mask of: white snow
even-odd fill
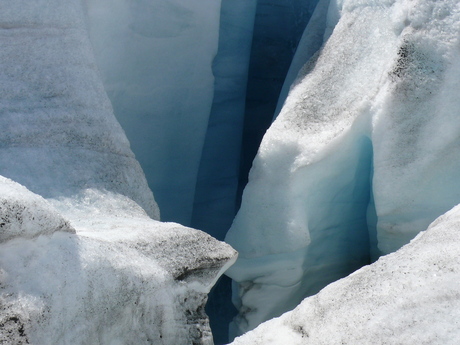
[[[301,70],[280,114],[265,135],[250,174],[250,182],[244,191],[242,207],[225,239],[240,252],[240,258],[228,273],[238,284],[233,296],[240,313],[235,322],[235,333],[241,333],[253,328],[263,321],[281,314],[329,283],[376,259],[380,255],[395,251],[424,229],[435,219],[460,201],[460,186],[456,183],[460,164],[458,112],[460,101],[458,97],[460,74],[459,50],[460,14],[458,1],[364,1],[331,1],[326,22],[325,45]],[[334,28],[329,37],[328,28]]]
[[[345,278],[329,285],[316,295],[306,299],[294,310],[286,313],[279,318],[268,321],[234,341],[233,345],[256,344],[267,345],[350,344],[458,344],[460,340],[459,324],[460,310],[460,290],[457,285],[460,278],[460,245],[459,241],[460,221],[460,206],[457,206],[431,224],[427,231],[420,233],[413,241],[396,252],[382,257],[372,265],[365,267]]]

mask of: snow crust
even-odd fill
[[[277,344],[390,344],[457,344],[460,340],[460,335],[458,322],[460,305],[458,282],[460,275],[460,265],[459,256],[460,206],[457,206],[434,221],[427,230],[421,233],[410,243],[394,253],[382,257],[372,265],[365,267],[345,278],[329,285],[316,295],[306,299],[296,308],[278,318],[265,322],[254,330],[236,339],[232,344],[236,345]]]
[[[460,65],[458,46],[460,18],[459,4],[455,1],[364,1],[330,1],[325,24],[324,45],[301,69],[281,112],[265,136],[251,170],[249,183],[244,192],[242,206],[225,240],[240,252],[240,258],[227,274],[237,282],[233,298],[241,314],[235,319],[234,334],[240,334],[294,307],[305,297],[313,294],[326,285],[385,254],[395,251],[424,229],[437,217],[456,205],[460,199],[460,188],[456,182],[460,164],[458,135],[460,131],[456,118],[460,104],[458,98]],[[311,25],[303,36],[308,38],[308,30],[317,30],[319,26]]]
[[[76,232],[64,218],[52,208],[46,200],[39,196],[30,192],[24,187],[7,178],[0,176],[0,244],[14,238],[32,238],[44,234],[51,234],[57,231],[65,231],[73,233]]]

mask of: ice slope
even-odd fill
[[[162,220],[175,221],[185,225],[190,225],[192,214],[196,181],[213,98],[214,81],[212,63],[218,49],[220,0],[157,0],[153,1],[147,0],[134,1],[86,0],[91,41],[102,76],[105,88],[113,105],[115,114],[125,131],[135,153],[145,172],[149,184],[153,191],[162,211]]]
[[[5,0],[0,3],[0,125],[0,281],[0,343],[16,344],[212,344],[212,338],[204,308],[208,292],[217,279],[235,259],[236,253],[231,247],[201,232],[172,223],[160,223],[150,217],[159,218],[159,212],[141,169],[129,147],[129,143],[114,116],[95,64],[86,28],[86,15],[81,0],[59,0],[13,1]]]
[[[421,233],[409,244],[403,247],[396,252],[382,257],[376,262],[328,286],[316,295],[306,299],[294,310],[286,313],[279,318],[267,321],[254,330],[237,339],[231,344],[238,345],[275,344],[284,345],[329,344],[458,344],[460,340],[459,322],[460,298],[460,290],[458,284],[460,277],[460,245],[459,241],[460,221],[460,206],[457,206],[434,221],[427,230]]]
[[[460,201],[460,186],[456,183],[460,164],[458,108],[460,109],[459,89],[460,57],[459,46],[460,14],[458,1],[384,1],[347,0],[330,2],[326,26],[334,29],[324,46],[301,70],[279,116],[267,132],[255,160],[243,198],[243,204],[226,238],[240,253],[240,258],[228,274],[239,284],[233,295],[240,314],[235,323],[235,333],[241,333],[296,306],[306,296],[313,294],[330,282],[346,275],[379,256],[397,250],[435,219]]]

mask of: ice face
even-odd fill
[[[299,303],[304,297],[317,291],[331,281],[342,277],[379,256],[396,250],[427,227],[429,223],[458,203],[460,189],[455,181],[460,161],[457,138],[460,128],[454,119],[458,112],[459,62],[457,45],[460,28],[458,5],[455,1],[382,2],[377,5],[371,1],[332,1],[329,6],[325,34],[326,42],[319,52],[303,66],[278,117],[265,136],[250,175],[250,182],[244,192],[242,207],[226,238],[240,253],[240,259],[228,274],[239,283],[234,297],[241,312],[235,323],[236,333],[247,331],[263,321],[278,315]],[[334,28],[330,37],[327,28]]]
[[[90,34],[96,57],[108,95],[112,102],[115,114],[126,132],[137,158],[145,171],[148,182],[153,191],[162,211],[162,220],[179,222],[190,226],[196,181],[212,103],[214,82],[212,62],[217,52],[219,32],[220,1],[210,0],[196,0],[188,1],[170,0],[152,1],[146,0],[134,1],[87,0]]]
[[[240,188],[244,188],[248,179],[248,174],[264,133],[271,124],[276,108],[277,102],[288,70],[302,34],[314,10],[318,0],[259,0],[257,4],[255,19],[247,86],[245,113],[241,159]]]
[[[460,339],[460,334],[455,321],[459,316],[458,280],[460,275],[459,245],[458,230],[460,226],[460,205],[456,207],[436,220],[426,231],[420,234],[409,244],[392,254],[383,257],[373,264],[363,268],[349,276],[328,286],[315,296],[307,298],[294,310],[283,315],[279,318],[268,321],[252,331],[235,340],[232,344],[237,345],[249,344],[253,345],[288,344],[294,345],[317,344],[336,344],[340,343],[359,344],[381,343],[456,344]]]
[[[219,239],[223,239],[235,215],[236,199],[241,149],[241,141],[244,118],[244,112],[250,53],[253,34],[256,0],[224,0],[221,6],[218,53],[213,62],[213,72],[215,77],[213,101],[197,179],[193,210],[192,226],[208,232]]]
[[[25,2],[4,1],[0,15],[1,30],[0,75],[0,126],[3,130],[0,134],[0,174],[13,179],[45,198],[74,194],[83,188],[98,188],[126,195],[140,204],[154,218],[159,218],[159,210],[147,185],[144,175],[131,150],[123,131],[113,115],[112,109],[99,77],[85,26],[85,16],[80,1],[50,2],[37,1],[32,4]]]

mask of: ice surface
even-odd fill
[[[85,11],[80,0],[6,1],[0,4],[0,128],[0,175],[0,217],[0,343],[21,344],[212,344],[212,337],[204,307],[209,290],[223,272],[236,259],[236,252],[229,246],[204,233],[173,223],[160,223],[150,217],[159,218],[159,212],[139,164],[135,159],[125,135],[115,118],[94,61],[86,27]]]
[[[351,1],[330,2],[325,33],[326,44],[302,68],[279,116],[267,132],[262,143],[250,174],[250,182],[244,192],[242,206],[226,238],[240,253],[240,258],[228,274],[239,283],[233,297],[241,312],[235,323],[235,333],[244,332],[298,304],[304,297],[313,294],[329,282],[344,276],[379,256],[397,250],[438,217],[460,201],[460,186],[456,182],[460,164],[458,112],[460,105],[458,96],[460,65],[459,53],[460,11],[457,1],[380,1]]]
[[[85,17],[80,1],[16,1],[2,1],[0,16],[0,106],[2,110],[0,118],[0,173],[24,185],[32,191],[46,198],[62,194],[71,195],[83,188],[101,188],[128,196],[137,202],[154,218],[159,218],[158,208],[148,187],[144,175],[131,150],[123,131],[114,116],[95,65],[85,25]]]
[[[409,244],[392,254],[382,257],[376,262],[325,288],[318,294],[306,299],[295,309],[277,318],[264,323],[254,330],[235,340],[232,345],[252,344],[268,345],[345,344],[457,344],[460,340],[460,334],[458,324],[460,305],[458,282],[460,278],[460,246],[458,233],[460,229],[460,206],[457,206],[431,224],[427,231],[421,233]]]
[[[319,0],[308,23],[307,27],[304,31],[292,60],[279,96],[274,118],[278,115],[285,101],[289,91],[296,83],[297,76],[306,61],[310,60],[313,56],[320,49],[324,42],[329,36],[332,29],[328,27],[327,16],[330,0]]]
[[[0,176],[0,244],[14,238],[32,238],[44,234],[49,234],[58,231],[76,232],[64,218],[52,208],[46,200],[39,196],[30,192],[26,188],[11,180]]]
[[[137,158],[143,167],[149,184],[153,191],[162,211],[162,220],[174,221],[190,226],[197,177],[213,96],[214,81],[212,63],[218,49],[220,1],[210,0],[177,0],[135,1],[87,0],[90,34],[96,57],[108,95],[112,102],[115,114],[126,132]]]

